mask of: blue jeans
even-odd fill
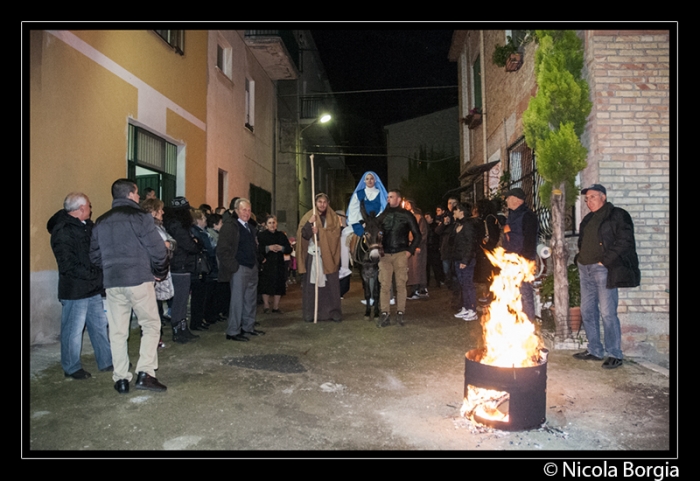
[[[617,315],[618,299],[618,288],[607,289],[606,285],[608,272],[607,268],[598,264],[584,265],[578,264],[581,289],[581,308],[582,320],[588,341],[588,352],[598,357],[604,358],[604,354],[622,360],[621,341],[621,329],[619,319]],[[601,344],[599,319],[602,319],[604,331],[604,341],[605,347]]]
[[[462,306],[467,309],[476,311],[476,289],[473,280],[474,272],[476,263],[476,259],[472,259],[466,266],[465,268],[460,268],[460,261],[454,261],[454,269],[462,290]]]
[[[523,312],[525,313],[531,322],[535,323],[535,309],[534,288],[532,283],[527,282],[523,282],[520,287],[522,307]]]
[[[82,369],[81,360],[81,354],[83,339],[83,332],[86,326],[90,340],[94,350],[98,369],[104,369],[112,365],[112,358],[107,328],[108,324],[101,295],[98,294],[89,298],[74,300],[60,300],[62,305],[61,332],[61,364],[65,373],[70,374]]]

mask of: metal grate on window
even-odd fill
[[[177,167],[177,146],[161,138],[142,128],[129,124],[128,147],[128,160],[140,166],[144,167],[167,174],[176,175]]]

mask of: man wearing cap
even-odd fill
[[[618,287],[639,287],[641,277],[635,243],[633,222],[628,212],[608,202],[606,188],[599,184],[594,184],[581,191],[590,212],[581,220],[578,244],[579,251],[575,260],[578,266],[581,288],[581,308],[582,320],[588,341],[587,350],[573,355],[578,360],[601,360],[607,354],[601,367],[612,370],[622,365],[621,337],[620,321],[617,315],[618,299]],[[599,319],[602,319],[604,334],[604,347],[601,342]]]
[[[165,244],[157,230],[153,216],[139,208],[138,186],[130,179],[119,179],[112,184],[112,209],[98,218],[92,231],[89,259],[103,270],[107,302],[107,314],[112,355],[114,388],[121,394],[128,393],[132,374],[129,370],[128,342],[132,310],[136,314],[142,333],[140,344],[139,358],[136,367],[137,376],[136,389],[165,391],[167,387],[156,379],[155,371],[158,367],[157,348],[159,342],[161,323],[155,294],[154,281],[167,277],[169,263]]]
[[[525,193],[522,188],[514,188],[505,193],[505,199],[508,210],[508,217],[503,231],[502,246],[506,252],[515,253],[535,263],[538,237],[538,221],[536,216],[525,202]],[[523,311],[531,322],[535,321],[534,291],[532,284],[524,281],[521,285],[521,291]]]

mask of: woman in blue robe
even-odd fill
[[[364,200],[366,212],[370,215],[373,211],[375,215],[379,215],[385,208],[387,204],[387,192],[378,175],[372,171],[368,171],[363,176],[356,188],[350,200],[347,212],[347,222],[357,236],[362,236],[364,233],[364,229],[361,223],[362,217],[360,210],[360,203]]]

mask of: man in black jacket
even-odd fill
[[[75,379],[86,379],[91,377],[90,373],[82,369],[80,360],[83,338],[83,331],[86,326],[95,354],[99,371],[108,371],[112,369],[112,358],[102,298],[103,287],[101,270],[90,262],[89,253],[92,227],[90,199],[84,194],[75,192],[67,195],[64,201],[64,207],[51,217],[46,226],[51,236],[51,246],[57,261],[59,275],[58,298],[62,305],[61,330],[61,362],[65,376]]]
[[[620,322],[617,315],[618,299],[618,287],[638,287],[641,278],[634,236],[634,227],[630,215],[623,209],[615,207],[607,200],[606,188],[599,184],[594,184],[581,192],[590,211],[581,222],[578,243],[579,253],[575,259],[578,265],[581,288],[581,308],[582,320],[588,341],[588,350],[573,355],[578,360],[602,360],[605,353],[608,353],[601,367],[612,370],[622,365],[621,336]],[[601,342],[600,335],[599,318],[603,323],[605,348]]]
[[[536,259],[536,251],[538,239],[538,220],[536,215],[528,206],[525,201],[526,196],[524,190],[520,188],[514,188],[505,193],[505,199],[508,210],[508,217],[503,231],[502,246],[506,252],[514,253],[535,263]],[[524,312],[531,322],[535,322],[534,288],[531,282],[523,282],[521,286],[522,306]]]
[[[116,390],[121,394],[129,392],[129,384],[133,374],[129,372],[128,341],[132,310],[136,315],[142,331],[139,359],[136,368],[137,376],[135,388],[156,391],[164,391],[168,389],[155,378],[155,371],[158,367],[157,348],[160,337],[161,323],[155,295],[154,281],[166,278],[168,270],[168,259],[165,245],[155,226],[153,216],[140,209],[138,188],[134,182],[128,179],[119,179],[112,184],[112,209],[98,218],[92,233],[90,259],[103,270],[107,299],[109,331],[114,367],[113,378]]]
[[[414,254],[415,250],[420,244],[422,238],[419,227],[413,214],[401,207],[402,197],[400,191],[396,189],[389,191],[387,198],[388,205],[380,215],[383,235],[382,241],[384,253],[379,262],[379,271],[381,315],[377,323],[378,328],[390,325],[390,291],[392,280],[392,275],[395,275],[396,284],[397,322],[402,326],[407,296],[408,258]],[[413,234],[413,240],[409,243],[409,233]]]

